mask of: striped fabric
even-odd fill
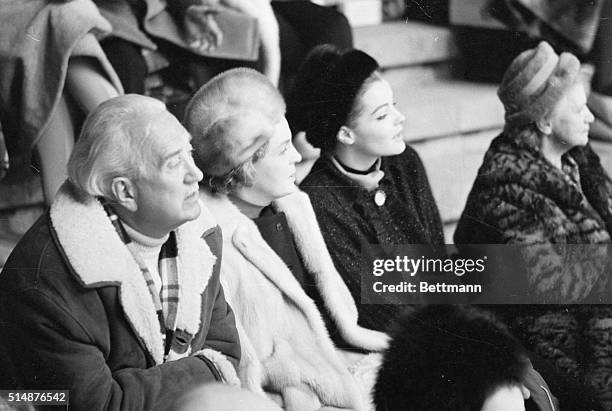
[[[161,291],[158,295],[155,284],[152,278],[151,274],[146,265],[123,226],[120,219],[109,204],[102,201],[103,206],[111,222],[117,233],[132,255],[140,269],[148,287],[158,318],[160,326],[160,332],[166,348],[165,351],[168,355],[169,348],[169,344],[166,344],[166,337],[171,336],[176,326],[177,310],[179,299],[179,272],[178,255],[175,232],[171,232],[167,241],[162,246],[159,257],[159,271],[161,278],[162,286]]]

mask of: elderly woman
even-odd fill
[[[309,196],[334,263],[355,299],[361,296],[359,269],[362,243],[389,245],[408,244],[443,245],[444,241],[441,221],[424,168],[417,153],[405,144],[402,134],[405,117],[396,109],[392,89],[379,73],[377,62],[363,51],[351,50],[342,53],[331,46],[319,46],[309,55],[296,79],[295,88],[288,99],[288,119],[293,131],[305,130],[307,140],[322,151],[322,155],[300,186]],[[359,305],[360,320],[364,326],[383,331],[402,309],[400,305]]]
[[[166,409],[183,391],[207,382],[226,382],[239,384],[235,369],[241,353],[233,314],[226,302],[220,283],[221,238],[217,225],[198,201],[198,184],[203,174],[193,163],[189,134],[159,101],[144,96],[126,95],[109,100],[94,110],[85,123],[68,165],[69,178],[56,197],[49,211],[36,222],[14,249],[0,275],[0,353],[9,357],[0,359],[4,373],[13,359],[15,381],[5,381],[0,372],[0,386],[7,389],[70,390],[69,404],[76,409]]]
[[[594,118],[586,105],[586,96],[579,78],[580,64],[572,54],[557,55],[548,43],[542,42],[535,48],[524,52],[515,59],[506,72],[498,92],[506,111],[506,124],[502,134],[494,140],[485,156],[455,234],[457,244],[532,244],[527,255],[530,260],[530,278],[535,294],[544,298],[552,292],[565,301],[577,302],[605,287],[605,248],[595,245],[609,243],[612,230],[612,183],[602,168],[597,155],[587,146],[589,127]],[[552,360],[561,368],[575,375],[584,376],[605,396],[612,387],[609,381],[611,351],[606,337],[612,330],[608,324],[612,313],[609,307],[543,307],[522,310],[519,329],[534,346],[536,352]],[[561,248],[565,244],[575,245]]]
[[[235,69],[217,76],[199,90],[187,107],[185,124],[193,136],[197,163],[204,173],[201,197],[222,227],[224,241],[224,256],[221,269],[222,282],[237,318],[243,354],[240,367],[241,381],[250,389],[260,392],[264,389],[281,395],[285,407],[290,410],[313,410],[323,406],[358,409],[364,409],[366,403],[340,351],[335,348],[317,306],[301,287],[307,287],[333,320],[330,324],[346,343],[360,350],[382,350],[387,345],[387,334],[358,327],[355,303],[335,268],[327,250],[308,197],[295,187],[295,164],[301,159],[291,142],[291,134],[284,116],[285,105],[279,93],[265,77],[250,69]]]

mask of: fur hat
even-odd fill
[[[374,390],[374,401],[378,411],[416,411],[425,410],[448,411],[480,409],[489,394],[501,386],[516,384],[522,381],[529,367],[529,361],[521,346],[492,314],[470,307],[443,305],[431,305],[403,314],[391,334],[392,340],[384,356]]]
[[[568,52],[558,55],[547,42],[541,42],[537,47],[523,52],[515,58],[505,73],[498,91],[498,95],[505,108],[505,117],[507,125],[519,126],[527,124],[542,118],[549,113],[563,95],[579,78],[580,63],[576,57]]]
[[[332,151],[336,144],[336,136],[341,126],[346,125],[349,115],[353,109],[356,97],[366,81],[379,67],[375,59],[362,51],[353,49],[342,52],[331,45],[321,45],[314,48],[306,58],[297,75],[293,89],[289,94],[287,101],[287,119],[293,132],[305,131],[308,141],[314,146],[326,152]]]

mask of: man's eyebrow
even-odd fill
[[[184,149],[179,149],[171,152],[165,153],[161,156],[160,161],[162,163],[163,163],[169,159],[180,154],[183,150]]]
[[[378,110],[384,107],[389,105],[389,103],[384,103],[380,105],[375,108],[371,113],[372,114],[376,113]]]
[[[170,158],[180,154],[186,149],[192,150],[192,147],[190,143],[190,141],[187,146],[182,148],[177,149],[170,152],[164,153],[161,157],[161,161],[163,162]]]

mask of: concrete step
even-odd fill
[[[422,140],[411,144],[421,157],[425,166],[435,199],[445,225],[452,226],[459,219],[485,153],[489,146],[492,139],[501,132],[501,127],[468,134],[460,134],[453,136],[435,139]]]
[[[384,78],[395,88],[409,90],[413,88],[421,88],[452,77],[450,62],[439,62],[420,65],[399,67],[384,69],[381,70]]]
[[[444,136],[453,136],[502,127],[504,122],[504,110],[496,94],[497,89],[496,85],[472,83],[450,79],[440,79],[415,87],[414,83],[399,75],[389,78],[399,109],[406,115],[406,122],[404,135],[407,141],[417,141]]]
[[[600,157],[601,163],[605,170],[607,171],[608,175],[612,176],[612,142],[595,140],[591,139],[591,145],[593,149]]]
[[[456,58],[458,54],[450,28],[428,25],[420,22],[400,21],[398,22],[387,22],[379,25],[359,27],[353,29],[355,47],[363,50],[374,57],[383,68],[410,66],[446,61]]]

